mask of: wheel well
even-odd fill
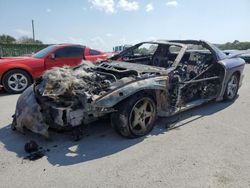
[[[122,100],[113,106],[115,107],[115,108],[125,101],[136,95],[148,95],[154,100],[155,104],[157,104],[156,93],[157,90],[151,89],[144,89],[146,90],[142,90],[138,91],[135,93]]]
[[[140,92],[134,93],[136,94],[141,93],[142,94],[151,96],[155,101],[156,103],[156,96],[155,91],[157,90],[150,89],[146,89],[148,90],[144,90]]]
[[[238,78],[239,80],[241,73],[238,71],[236,71],[232,74],[236,74],[236,75]]]
[[[33,78],[31,74],[26,70],[21,68],[12,68],[14,69],[10,69],[5,72],[4,73],[1,78],[1,84],[3,84],[2,81],[3,83],[3,79],[6,74],[10,71],[15,70],[21,70],[25,72],[29,75],[30,78],[32,83],[33,83]]]

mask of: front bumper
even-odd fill
[[[75,109],[70,106],[68,107],[60,107],[53,104],[49,102],[45,102],[39,99],[34,92],[32,86],[28,87],[19,98],[17,102],[16,109],[13,121],[13,127],[22,132],[24,131],[24,127],[34,132],[42,135],[46,137],[49,137],[48,130],[49,127],[59,130],[69,130],[70,128],[78,126],[92,122],[105,115],[114,111],[112,108],[108,108],[96,107],[91,103],[87,104],[82,108]]]
[[[48,130],[49,127],[44,120],[43,115],[41,112],[41,108],[39,104],[37,102],[35,98],[32,86],[28,88],[22,93],[17,102],[16,107],[15,113],[13,119],[12,127],[17,129],[18,131],[23,132],[25,127],[33,132],[40,134],[46,137],[49,137]]]

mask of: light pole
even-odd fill
[[[32,18],[32,31],[33,37],[33,41],[35,41],[35,37],[34,26],[34,20]]]

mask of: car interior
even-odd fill
[[[121,55],[120,59],[127,62],[136,63],[160,67],[167,68],[171,67],[182,47],[173,45],[166,44],[144,43],[143,43],[135,48],[132,48],[127,51]],[[181,60],[180,65],[184,64],[189,65],[196,65],[202,62],[206,64],[212,63],[214,60],[213,56],[210,51],[200,46],[196,46],[192,45],[189,48],[185,53]],[[195,50],[190,48],[194,48],[203,49],[201,50]]]
[[[173,103],[172,105],[175,105],[180,102],[179,96],[181,96],[182,101],[185,103],[198,99],[203,98],[215,97],[218,93],[221,81],[223,79],[224,71],[222,67],[217,62],[216,64],[216,59],[213,55],[210,50],[201,45],[187,44],[187,48],[183,56],[178,64],[175,68],[171,80],[173,87],[170,92],[174,94],[172,99]],[[182,47],[175,45],[171,44],[151,43],[143,43],[127,50],[123,53],[121,53],[120,60],[133,63],[148,65],[165,68],[167,69],[171,67],[175,61]]]

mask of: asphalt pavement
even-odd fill
[[[0,187],[101,187],[207,187],[250,187],[250,79],[250,65],[246,65],[243,85],[239,91],[239,95],[236,101],[232,103],[220,102],[213,102],[188,111],[169,119],[163,118],[158,120],[156,126],[150,135],[136,139],[127,139],[117,135],[111,127],[108,120],[102,120],[91,125],[87,134],[81,141],[73,142],[68,133],[60,133],[50,132],[51,140],[47,140],[28,131],[25,135],[11,130],[10,125],[15,109],[15,105],[19,95],[9,95],[3,92],[0,93]],[[24,143],[34,139],[45,151],[45,156],[34,161],[24,159],[27,155],[24,150]]]

